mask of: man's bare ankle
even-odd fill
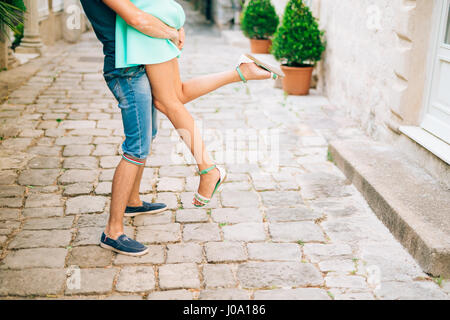
[[[112,240],[117,240],[118,237],[124,233],[123,230],[112,231],[111,229],[105,229],[105,235],[109,238],[114,239]]]
[[[143,205],[143,202],[140,200],[135,200],[133,201],[129,201],[127,204],[127,206],[132,207],[139,207]]]

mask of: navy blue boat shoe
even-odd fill
[[[127,206],[124,215],[127,217],[131,217],[139,215],[148,213],[153,214],[159,213],[164,211],[167,209],[167,205],[163,203],[150,203],[143,201],[142,206],[136,207],[131,207]]]
[[[112,239],[107,237],[105,233],[102,233],[100,244],[101,247],[122,254],[132,256],[142,256],[149,252],[149,248],[142,244],[130,238],[124,234],[120,235],[117,240]]]

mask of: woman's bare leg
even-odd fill
[[[179,83],[177,83],[178,95],[182,103],[187,103],[197,98],[215,90],[225,85],[242,81],[236,69],[222,72],[197,77],[181,83],[178,76]],[[270,78],[270,72],[267,71],[257,66],[253,63],[242,63],[240,68],[246,80],[262,80]],[[179,74],[178,60],[174,65],[176,74]]]
[[[156,107],[168,117],[190,150],[196,161],[199,169],[201,171],[210,167],[214,164],[206,149],[200,133],[192,117],[183,104],[227,84],[241,81],[240,77],[236,70],[228,71],[204,76],[193,79],[184,83],[181,82],[179,71],[178,60],[174,59],[164,63],[146,66],[147,75],[151,83],[153,97]],[[213,170],[208,173],[200,177],[199,194],[209,199],[219,178],[219,174],[218,170]],[[252,63],[246,63],[241,65],[241,70],[247,80],[266,79],[270,77],[270,73],[258,67]],[[201,204],[195,200],[195,204]]]
[[[147,74],[151,84],[155,105],[161,112],[167,116],[189,148],[197,163],[198,168],[200,171],[210,167],[214,164],[206,150],[199,130],[196,126],[193,118],[179,98],[177,93],[180,89],[176,87],[176,83],[181,83],[174,64],[178,62],[175,59],[161,64],[147,65],[146,68]],[[198,190],[201,195],[209,198],[219,178],[219,174],[218,170],[212,170],[207,174],[201,176],[201,182]]]

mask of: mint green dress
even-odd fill
[[[116,60],[115,62],[116,68],[122,68],[140,65],[157,64],[171,60],[180,55],[180,51],[173,42],[167,39],[154,38],[144,34],[130,26],[117,14],[116,23]],[[179,29],[185,24],[185,14],[183,8],[176,2],[172,0],[130,0],[138,8],[154,16],[173,28]]]

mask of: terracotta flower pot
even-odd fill
[[[268,54],[269,52],[269,50],[272,44],[272,42],[270,39],[264,40],[254,39],[250,39],[251,51],[253,53],[264,54]]]
[[[311,83],[312,74],[313,70],[313,67],[294,67],[280,66],[285,75],[283,79],[283,89],[287,94],[292,95],[308,95]]]

